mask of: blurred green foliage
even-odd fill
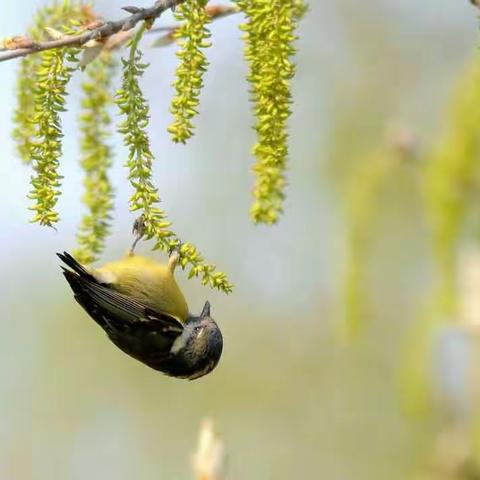
[[[480,157],[480,91],[478,87],[480,80],[480,61],[475,57],[473,63],[469,65],[455,89],[451,107],[447,112],[446,125],[439,135],[439,139],[432,152],[426,159],[425,183],[424,187],[429,219],[431,223],[436,258],[439,266],[440,284],[440,299],[445,313],[455,313],[455,298],[456,294],[455,279],[457,274],[459,242],[462,237],[475,240],[474,231],[466,225],[466,219],[480,193],[480,167],[478,161]]]
[[[81,148],[83,155],[81,161],[85,174],[84,183],[85,191],[83,200],[89,211],[83,216],[78,235],[79,248],[74,253],[77,259],[84,264],[89,264],[97,260],[100,253],[104,250],[106,239],[110,230],[111,214],[113,209],[112,186],[107,172],[111,166],[111,148],[107,142],[111,135],[110,128],[112,121],[109,109],[112,97],[111,88],[112,79],[115,69],[115,62],[109,53],[105,53],[96,61],[86,67],[86,78],[82,83],[83,98],[81,102],[82,112],[79,120],[82,133]]]

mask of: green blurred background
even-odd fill
[[[384,142],[389,125],[401,124],[415,133],[421,149],[437,141],[444,123],[446,107],[457,78],[478,52],[478,12],[467,1],[435,0],[327,0],[310,2],[310,12],[300,25],[293,113],[290,124],[290,171],[285,213],[277,227],[254,227],[248,216],[252,179],[250,150],[254,137],[237,15],[212,24],[213,42],[196,137],[185,147],[171,144],[166,131],[176,48],[154,49],[144,45],[145,58],[152,64],[142,82],[151,106],[150,134],[156,159],[155,176],[165,207],[180,238],[191,241],[235,283],[235,292],[228,297],[177,274],[193,312],[208,298],[226,339],[222,363],[211,375],[193,383],[167,378],[122,355],[76,304],[62,276],[54,252],[75,248],[75,232],[82,213],[77,127],[79,74],[74,78],[70,96],[71,109],[64,116],[63,194],[58,204],[62,219],[58,232],[29,224],[29,170],[16,158],[10,137],[17,64],[15,60],[0,64],[0,108],[3,120],[0,135],[0,266],[0,302],[2,306],[0,341],[0,478],[12,480],[93,479],[191,479],[190,459],[201,420],[210,415],[226,441],[229,479],[280,480],[299,478],[342,480],[407,479],[423,475],[449,412],[435,398],[417,402],[417,394],[447,375],[426,346],[424,310],[435,276],[427,224],[423,216],[415,162],[402,166],[381,192],[369,230],[370,251],[368,271],[361,286],[365,300],[361,331],[353,341],[345,341],[341,325],[346,302],[342,285],[347,264],[348,200],[352,182],[362,188],[362,176],[354,176],[371,151]],[[117,193],[114,230],[102,260],[112,260],[128,250],[133,218],[127,207],[129,189],[123,164],[127,155],[117,135],[112,179]],[[0,36],[24,33],[41,0],[2,1]],[[119,18],[122,2],[98,0],[96,10],[109,19]],[[454,385],[454,395],[463,395],[462,385]],[[137,0],[134,5],[147,6],[152,2]],[[139,250],[147,254],[150,245],[142,244]],[[418,370],[428,374],[416,381]]]

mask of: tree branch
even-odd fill
[[[239,8],[235,5],[208,5],[204,8],[206,9],[206,13],[210,16],[212,20],[217,20],[231,15],[236,14],[241,12]],[[177,24],[175,25],[164,25],[156,27],[151,28],[147,33],[153,33],[164,32],[171,33],[178,29],[181,26]]]
[[[74,46],[79,47],[85,44],[91,40],[96,40],[105,39],[121,31],[128,31],[135,27],[137,23],[147,20],[155,20],[165,11],[183,3],[186,0],[157,0],[152,7],[147,8],[127,7],[123,8],[132,13],[127,17],[117,21],[112,21],[106,22],[99,27],[78,35],[66,36],[60,39],[36,43],[26,48],[18,48],[0,53],[0,62],[24,56],[42,51],[69,46]]]
[[[153,47],[162,47],[167,46],[175,42],[175,36],[182,25],[180,24],[175,24],[171,25],[163,25],[151,28],[145,33],[152,34],[163,32],[163,35],[158,36],[151,45]],[[212,21],[214,21],[241,12],[237,5],[233,4],[229,5],[208,5],[205,7],[205,11]],[[132,30],[109,38],[105,45],[105,50],[111,50],[119,48],[129,40],[133,36],[133,31]]]

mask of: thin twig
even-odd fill
[[[175,42],[177,32],[178,32],[181,27],[181,24],[166,26],[161,26],[153,28],[149,31],[153,33],[158,32],[165,32],[164,34],[156,38],[152,44],[153,47],[160,47],[167,46]],[[237,5],[233,4],[231,5],[206,5],[205,10],[211,21],[217,20],[241,12]]]
[[[214,5],[212,6],[207,6],[206,9],[207,13],[211,18],[211,20],[216,20],[235,14],[240,13],[240,9],[235,5],[221,6]],[[167,33],[175,31],[180,28],[180,24],[170,25],[164,25],[151,28],[147,33],[149,34],[154,33],[167,32]]]
[[[171,25],[164,25],[151,28],[145,32],[147,34],[163,32],[163,34],[157,37],[150,46],[157,47],[162,47],[170,45],[175,42],[175,36],[183,24],[173,24]],[[208,5],[206,8],[206,12],[212,21],[242,12],[236,5]],[[111,35],[103,47],[107,50],[113,50],[121,47],[130,40],[133,35],[133,29],[126,32],[121,32],[115,35]]]
[[[36,43],[32,46],[27,48],[20,48],[0,53],[0,62],[24,56],[42,51],[69,46],[81,46],[92,40],[98,40],[105,39],[121,31],[128,31],[135,27],[139,22],[147,20],[153,21],[161,15],[165,11],[183,3],[186,0],[157,0],[152,7],[146,8],[126,7],[127,11],[134,12],[126,18],[116,21],[110,21],[105,23],[99,27],[84,33],[78,35],[66,36],[60,39]]]

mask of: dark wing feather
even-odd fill
[[[62,267],[64,275],[72,289],[78,302],[96,322],[110,334],[109,330],[121,330],[126,327],[141,323],[150,323],[152,327],[168,336],[175,338],[183,332],[183,326],[179,320],[165,312],[157,312],[128,296],[117,292],[108,286],[101,284],[81,265],[70,255],[66,252],[57,255],[71,270]]]

